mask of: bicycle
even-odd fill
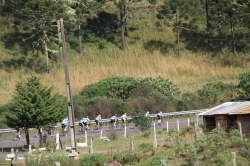
[[[117,120],[113,122],[114,121],[110,121],[109,130],[114,129],[119,129],[119,127],[118,118]]]
[[[89,129],[89,125],[83,127],[82,126],[80,127],[79,132],[79,133],[83,134],[86,130],[86,133]]]
[[[21,140],[21,135],[18,135],[17,132],[15,132],[13,138],[14,141],[19,140]]]
[[[164,126],[164,119],[162,117],[160,122],[160,124],[157,120],[156,127],[158,127]]]
[[[99,128],[98,130],[98,125],[95,125],[92,130],[93,132],[100,131],[102,128],[102,122],[99,123]]]
[[[66,126],[62,124],[62,129],[60,133],[60,136],[66,136],[64,135],[68,133],[67,132],[68,126]]]

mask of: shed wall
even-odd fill
[[[247,115],[245,114],[243,115],[238,115],[237,119],[238,119],[239,122],[241,122],[242,132],[244,134],[249,137],[250,135],[250,116],[248,113]]]

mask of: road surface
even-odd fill
[[[26,140],[24,137],[20,140],[15,141],[14,142],[13,137],[9,137],[5,138],[0,138],[0,148],[9,148],[13,147],[13,148],[17,147],[21,147],[25,145],[26,144]],[[167,127],[166,123],[167,125],[166,121],[168,121],[168,127],[171,128],[177,127],[177,120],[176,118],[174,119],[165,119],[164,122],[165,122],[163,127],[162,125],[161,128],[165,128]],[[188,118],[180,118],[178,119],[179,123],[179,127],[183,127],[188,125]],[[135,132],[139,131],[139,128],[134,126],[135,125],[131,123],[127,128],[127,133],[131,132]],[[31,135],[30,138],[30,143],[33,144],[38,144],[40,138],[34,137],[34,135]],[[100,136],[100,132],[95,132],[93,133],[91,129],[87,134],[89,138],[90,137]],[[103,128],[103,133],[102,131],[103,136],[107,135],[109,132],[109,130],[107,126]],[[189,118],[189,123],[193,123],[197,122],[197,118],[196,117],[193,117]],[[85,138],[85,136],[84,134],[80,134],[77,130],[76,132],[76,137],[79,138]],[[203,124],[203,119],[200,117],[199,116],[198,122],[199,124]],[[119,133],[124,133],[124,130],[119,129],[118,132]],[[152,124],[151,130],[153,130],[153,126]],[[61,139],[65,139],[65,137],[61,137]],[[78,126],[77,127],[78,129]]]

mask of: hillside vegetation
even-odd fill
[[[152,7],[142,7],[150,5],[138,3],[139,8],[128,10],[127,16],[131,16],[127,21],[127,28],[131,30],[127,32],[125,40],[126,49],[123,52],[120,48],[119,32],[117,28],[113,31],[111,29],[102,36],[92,31],[99,31],[98,28],[105,29],[105,27],[97,27],[102,24],[94,24],[95,18],[93,20],[91,28],[91,19],[87,24],[86,33],[83,34],[83,51],[81,55],[77,51],[77,45],[71,44],[77,42],[77,37],[68,32],[66,38],[68,59],[69,63],[70,81],[73,95],[76,95],[81,89],[87,85],[95,83],[105,78],[113,76],[143,77],[150,77],[154,78],[159,77],[170,79],[182,92],[194,92],[207,83],[221,81],[225,83],[231,83],[236,84],[238,81],[238,75],[249,70],[249,62],[248,53],[241,53],[234,55],[227,50],[220,53],[216,52],[191,50],[187,49],[185,42],[181,42],[181,56],[177,55],[176,35],[169,26],[156,26],[157,18],[158,8]],[[55,91],[66,96],[66,87],[64,69],[63,63],[58,53],[54,53],[50,54],[50,63],[51,73],[49,74],[44,70],[37,72],[37,67],[45,70],[45,57],[40,45],[34,55],[30,49],[24,54],[24,50],[20,43],[21,34],[15,33],[12,24],[14,19],[12,15],[7,15],[7,19],[5,16],[0,16],[1,32],[0,54],[1,66],[0,72],[1,76],[1,81],[0,86],[1,90],[0,99],[0,104],[5,104],[9,102],[15,89],[15,85],[18,80],[28,77],[32,71],[42,76],[41,80],[43,84],[54,87]],[[104,12],[97,17],[103,20],[102,16],[106,17],[118,11],[111,2],[105,4],[102,9]],[[16,39],[11,46],[6,44],[7,39]],[[66,26],[74,24],[69,21],[65,22]],[[49,43],[49,47],[54,48],[53,44]],[[115,36],[113,41],[108,38],[113,38],[111,34]],[[162,4],[162,2],[157,3]]]

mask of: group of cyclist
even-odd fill
[[[90,120],[88,116],[86,118],[82,118],[79,122],[79,124],[81,127],[80,131],[87,131],[89,128]],[[67,134],[69,124],[69,120],[68,116],[66,116],[61,123],[62,131],[63,131],[62,135]],[[110,125],[114,127],[116,127],[116,124],[118,120],[117,114],[113,114],[111,118],[110,119]],[[96,126],[95,126],[98,131],[100,130],[100,123],[102,123],[102,119],[100,113],[95,119]],[[121,117],[121,119],[123,123],[124,127],[125,125],[126,127],[128,118],[126,113],[124,113]],[[162,112],[159,112],[157,115],[157,120],[158,118],[157,124],[161,124],[162,118],[163,120],[163,116]],[[20,127],[15,127],[16,131],[16,136],[19,140],[21,137],[21,132],[19,128]],[[145,115],[145,118],[148,119],[150,118],[150,115],[148,110]]]
[[[87,131],[89,128],[90,120],[88,116],[86,118],[82,118],[79,122],[79,126],[81,126],[81,131]],[[117,114],[113,114],[110,119],[110,126],[112,127],[116,127],[116,124],[118,120],[118,118]],[[96,123],[95,127],[99,132],[100,128],[100,124],[102,123],[102,119],[100,113],[95,119],[95,123]],[[121,117],[121,119],[123,123],[124,127],[125,125],[126,127],[127,123],[128,118],[126,113],[124,113]],[[158,118],[157,124],[161,124],[162,118],[163,120],[163,115],[161,111],[157,114],[157,120]],[[145,115],[145,118],[148,119],[150,118],[150,115],[148,110]],[[62,123],[63,125],[63,122]]]

